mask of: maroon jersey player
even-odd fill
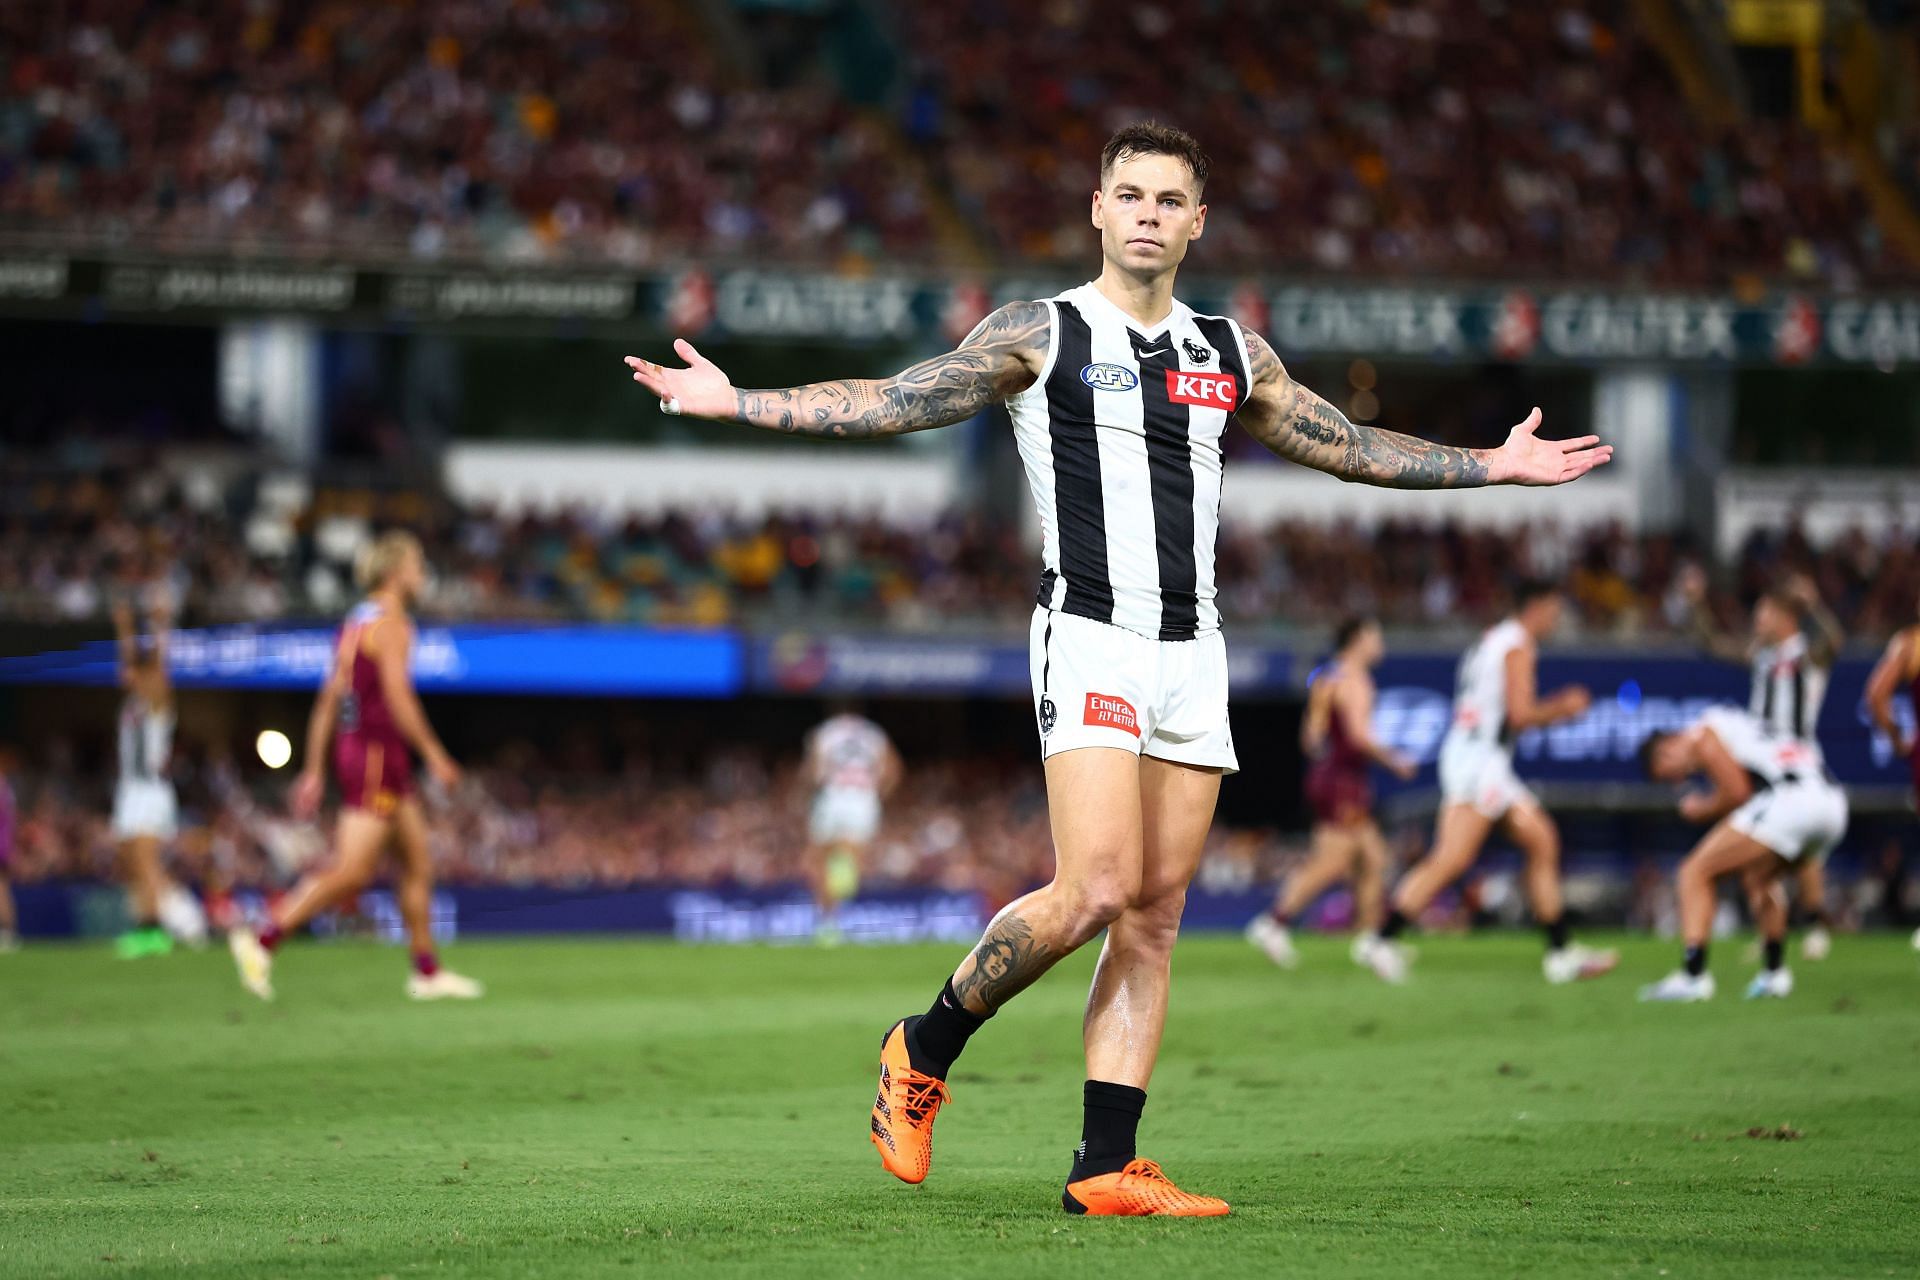
[[[1366,932],[1379,927],[1387,858],[1386,842],[1373,813],[1372,767],[1377,764],[1406,780],[1415,774],[1414,763],[1374,738],[1371,725],[1375,688],[1372,672],[1386,653],[1381,627],[1373,619],[1357,618],[1344,622],[1336,633],[1336,654],[1311,682],[1302,727],[1302,747],[1310,759],[1303,792],[1314,817],[1310,857],[1287,878],[1272,908],[1249,924],[1246,936],[1279,965],[1292,969],[1299,959],[1290,934],[1297,917],[1328,889],[1344,880],[1353,886],[1357,927]]]
[[[479,984],[439,966],[431,937],[432,874],[424,815],[414,788],[412,753],[417,752],[436,781],[451,788],[461,773],[432,729],[414,691],[409,663],[415,635],[408,609],[426,585],[426,565],[420,545],[411,535],[395,532],[369,545],[356,570],[367,599],[350,613],[339,634],[333,667],[316,701],[307,736],[305,766],[292,794],[295,812],[305,817],[317,811],[324,787],[322,768],[331,738],[334,773],[342,794],[334,863],[308,875],[274,908],[269,925],[257,934],[241,929],[229,937],[244,986],[270,1000],[272,955],[282,938],[325,910],[351,900],[369,884],[389,846],[398,854],[397,900],[414,955],[406,992],[415,999],[472,998],[482,993]]]

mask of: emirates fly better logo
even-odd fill
[[[1135,708],[1126,700],[1115,696],[1089,692],[1086,699],[1083,723],[1088,726],[1115,728],[1140,736]]]

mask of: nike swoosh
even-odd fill
[[[1140,351],[1136,352],[1137,356],[1142,359],[1150,358],[1160,356],[1166,354],[1166,349],[1156,349],[1149,351]]]

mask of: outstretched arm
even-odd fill
[[[780,389],[741,390],[732,386],[726,375],[682,338],[673,345],[688,367],[674,370],[634,356],[625,358],[634,380],[659,397],[664,412],[746,424],[790,434],[865,440],[942,426],[970,418],[985,406],[1031,386],[1045,358],[1051,311],[1041,302],[1015,302],[995,310],[952,352],[924,361],[891,378],[838,380]]]
[[[1292,378],[1264,338],[1250,331],[1245,334],[1251,365],[1252,389],[1236,417],[1256,439],[1278,455],[1349,481],[1406,489],[1466,488],[1497,484],[1550,485],[1565,483],[1610,460],[1612,449],[1591,436],[1565,441],[1543,441],[1534,434],[1542,418],[1537,408],[1513,430],[1500,449],[1465,449],[1438,445],[1416,437],[1352,422],[1336,408]]]
[[[1815,580],[1807,573],[1797,574],[1789,581],[1787,591],[1799,606],[1810,633],[1809,652],[1816,665],[1824,668],[1832,666],[1845,644],[1845,632],[1837,617],[1825,603]]]

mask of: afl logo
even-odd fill
[[[1081,380],[1091,388],[1101,391],[1128,391],[1138,387],[1138,378],[1134,372],[1122,366],[1112,363],[1101,362],[1088,364],[1080,373]]]

